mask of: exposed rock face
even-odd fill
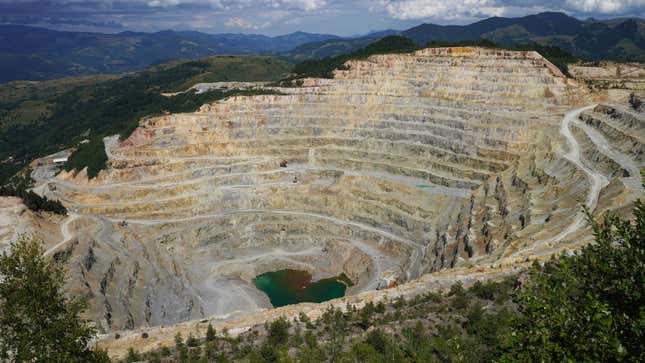
[[[645,66],[641,63],[625,63],[601,62],[596,64],[582,65],[573,65],[568,68],[573,77],[580,80],[588,85],[591,89],[610,89],[614,90],[645,91]]]
[[[308,79],[301,88],[280,88],[285,95],[236,97],[204,106],[197,112],[146,119],[129,140],[106,139],[110,168],[90,182],[65,174],[53,179],[47,193],[60,199],[73,213],[65,225],[64,241],[76,241],[68,259],[72,280],[69,291],[89,297],[92,317],[105,331],[174,323],[219,314],[270,308],[269,300],[249,283],[256,274],[283,268],[305,269],[318,278],[345,273],[356,283],[350,294],[386,287],[393,281],[410,282],[425,274],[451,268],[506,266],[577,247],[591,238],[578,204],[585,201],[598,211],[623,208],[643,193],[634,171],[643,167],[644,116],[616,106],[593,107],[563,116],[589,94],[536,53],[499,51],[472,48],[425,49],[414,54],[374,56],[365,61],[352,61],[331,80]]]
[[[11,242],[16,240],[22,234],[29,235],[33,235],[37,238],[47,241],[55,241],[60,240],[61,235],[57,222],[60,222],[61,217],[55,216],[37,214],[28,209],[19,198],[9,197],[0,197],[0,254],[7,250]]]

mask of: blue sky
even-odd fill
[[[493,16],[515,17],[546,11],[562,11],[577,18],[645,17],[645,0],[411,0],[128,0],[0,0],[0,23],[13,23],[43,26],[56,29],[110,32],[129,30],[150,32],[167,29],[184,30],[195,30],[211,33],[233,32],[238,33],[257,33],[275,35],[299,31],[346,35],[364,34],[371,31],[387,29],[405,29],[423,22],[431,22],[441,24],[466,24]]]

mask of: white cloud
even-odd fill
[[[233,9],[284,9],[289,10],[312,11],[320,9],[327,5],[327,0],[145,0],[146,4],[151,7],[169,7],[184,4],[190,4],[209,5],[216,9],[224,10]]]
[[[562,11],[581,14],[624,14],[630,11],[642,11],[645,6],[645,0],[546,0],[542,1],[522,0],[463,0],[459,1],[453,0],[374,0],[372,8],[380,8],[385,10],[392,18],[405,20],[429,18],[451,20],[478,18],[494,16],[510,16],[525,15],[547,10],[556,11]]]
[[[283,0],[279,1],[272,1],[278,5],[278,7],[283,6],[290,7],[306,11],[311,11],[320,9],[326,6],[327,4],[325,0]]]
[[[147,1],[148,6],[155,7],[161,7],[174,6],[178,5],[181,1],[177,0],[150,0],[152,1]]]
[[[585,13],[597,13],[610,14],[621,13],[630,10],[636,10],[640,7],[641,8],[645,7],[645,0],[566,0],[565,4],[569,9]]]
[[[441,0],[405,0],[399,1],[387,0],[383,0],[379,2],[391,16],[398,19],[440,18],[449,20],[476,17],[489,16],[503,16],[506,12],[506,6],[500,4],[495,0],[465,0],[461,1]]]
[[[240,28],[245,29],[258,29],[258,26],[255,25],[244,19],[237,17],[232,17],[234,18],[229,18],[224,24],[228,27]]]
[[[593,17],[600,18],[630,16],[645,17],[645,0],[45,0],[0,0],[0,21],[29,24],[50,23],[80,19],[97,23],[116,22],[128,29],[151,31],[170,28],[177,29],[198,29],[211,32],[227,31],[233,28],[250,31],[265,30],[269,33],[281,33],[299,30],[347,34],[363,33],[367,29],[378,30],[388,28],[404,29],[422,21],[444,24],[466,24],[492,16],[518,17],[545,11],[560,11],[579,18]]]

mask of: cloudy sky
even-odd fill
[[[26,24],[43,26],[56,29],[113,32],[128,30],[141,31],[155,31],[167,29],[184,30],[195,30],[212,33],[231,32],[277,35],[297,31],[350,35],[363,34],[371,31],[387,29],[403,29],[425,22],[444,24],[466,24],[492,16],[514,17],[545,11],[561,11],[582,19],[590,17],[601,18],[632,16],[645,17],[645,0],[309,0],[44,0],[0,0],[0,23]]]

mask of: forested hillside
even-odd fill
[[[55,81],[59,88],[43,82],[42,87],[25,86],[27,90],[18,95],[11,89],[20,88],[22,84],[9,84],[0,86],[0,93],[12,93],[15,97],[0,101],[0,176],[5,180],[33,159],[65,148],[77,146],[83,139],[90,139],[71,158],[68,168],[89,166],[89,175],[95,175],[102,167],[106,159],[103,149],[102,137],[118,133],[125,137],[136,127],[140,118],[165,112],[185,112],[194,110],[206,102],[232,95],[235,91],[213,91],[197,95],[191,92],[169,97],[161,96],[163,92],[184,90],[198,82],[233,81],[272,81],[280,79],[290,72],[292,66],[288,63],[269,57],[229,57],[207,58],[195,61],[179,62],[158,66],[142,72],[104,81],[100,78],[94,83],[81,80]]]
[[[561,13],[541,13],[539,14],[516,18],[493,17],[468,25],[448,25],[424,24],[399,32],[398,35],[408,37],[421,47],[433,42],[443,42],[450,43],[485,39],[501,46],[510,47],[522,46],[535,43],[541,46],[556,46],[582,59],[590,60],[645,61],[645,23],[644,19],[580,20]],[[313,59],[340,55],[363,47],[373,39],[367,37],[348,40],[331,40],[302,45],[283,55],[288,59],[293,60]]]
[[[138,71],[152,65],[180,59],[193,59],[216,55],[245,54],[265,54],[288,51],[302,44],[337,38],[331,35],[298,32],[276,37],[248,34],[209,34],[192,31],[163,31],[155,33],[126,32],[114,34],[64,32],[32,27],[12,25],[0,25],[0,83],[16,80],[45,80],[73,76],[107,73],[111,74]]]

